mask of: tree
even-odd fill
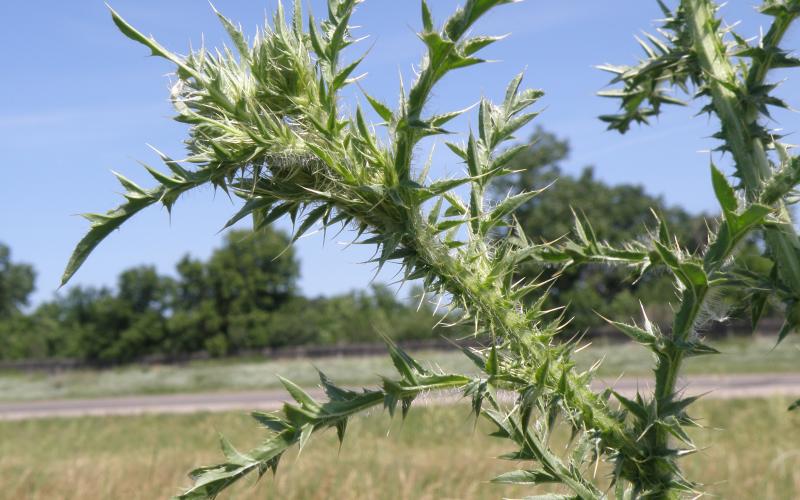
[[[299,265],[287,235],[279,231],[266,227],[256,231],[237,230],[227,233],[222,247],[215,250],[206,264],[186,256],[177,264],[178,280],[170,327],[173,332],[173,349],[188,352],[205,349],[219,355],[242,349],[263,347],[269,344],[266,318],[287,303],[296,294]]]
[[[30,295],[34,290],[35,279],[36,275],[32,265],[12,262],[11,251],[7,245],[0,243],[0,346],[0,358],[47,357],[47,350],[46,343],[36,338],[33,321],[23,315],[22,310],[28,303]]]
[[[180,356],[205,351],[214,356],[223,356],[245,350],[308,344],[341,344],[370,341],[380,333],[398,340],[428,338],[459,332],[436,327],[439,318],[425,301],[420,307],[399,300],[388,287],[374,284],[369,291],[357,291],[330,297],[305,298],[297,295],[298,262],[286,233],[266,227],[255,233],[247,230],[231,231],[207,261],[185,256],[176,264],[176,278],[160,275],[153,266],[139,266],[125,270],[118,276],[116,288],[74,287],[39,306],[28,315],[16,314],[0,322],[1,359],[73,357],[96,363],[125,363],[150,355]]]
[[[331,297],[297,298],[271,316],[266,327],[269,332],[270,346],[275,347],[300,343],[313,344],[344,344],[358,342],[370,342],[382,335],[398,340],[426,339],[457,336],[466,332],[461,328],[445,328],[439,325],[440,315],[435,314],[430,304],[424,302],[419,306],[396,299],[395,293],[385,285],[373,284],[368,291],[356,291]],[[418,297],[421,291],[416,289],[411,292],[412,297]]]
[[[153,266],[140,266],[126,270],[119,276],[116,291],[75,288],[61,302],[65,325],[71,325],[80,335],[80,351],[86,359],[103,362],[125,362],[151,354],[181,355],[205,350],[215,355],[223,355],[243,349],[267,346],[264,336],[265,317],[288,301],[295,292],[299,266],[285,234],[266,227],[262,231],[232,231],[227,234],[221,247],[215,250],[207,263],[186,256],[176,265],[177,279],[159,275]]]
[[[74,318],[71,322],[80,332],[82,353],[86,359],[99,362],[110,363],[128,362],[146,355],[160,352],[168,334],[166,327],[166,314],[169,309],[172,296],[173,279],[159,275],[153,266],[139,266],[125,271],[118,276],[116,294],[106,289],[75,289],[70,291],[63,303],[67,318]]]
[[[0,319],[7,318],[20,312],[22,307],[28,305],[29,296],[34,290],[36,273],[31,265],[12,262],[10,249],[7,245],[0,243]]]
[[[693,252],[702,247],[707,237],[707,225],[714,220],[705,214],[693,215],[679,207],[667,206],[662,198],[647,194],[641,186],[626,184],[610,185],[595,178],[593,167],[585,167],[577,177],[564,172],[562,165],[569,155],[569,143],[539,127],[532,136],[527,147],[512,159],[509,166],[518,173],[494,180],[490,190],[499,200],[510,192],[514,194],[545,189],[540,194],[520,206],[514,214],[522,229],[539,243],[556,241],[571,233],[577,214],[590,220],[597,237],[613,245],[646,237],[647,228],[653,221],[652,210],[671,227],[675,229],[674,234],[682,246]],[[608,317],[633,317],[640,314],[640,303],[650,304],[648,312],[652,320],[665,324],[672,315],[668,305],[675,297],[671,279],[667,274],[646,275],[638,278],[623,269],[606,266],[583,266],[558,271],[558,278],[552,284],[547,303],[554,308],[564,308],[574,327],[580,329],[607,324],[598,314]],[[543,279],[552,278],[556,271],[553,267],[531,262],[519,267],[519,276],[531,279],[541,275]]]
[[[213,253],[208,264],[208,278],[218,307],[223,315],[245,314],[256,310],[265,311],[275,310],[296,293],[296,283],[299,276],[299,264],[290,245],[290,240],[285,233],[269,228],[264,228],[257,231],[232,231],[227,234],[224,245]]]

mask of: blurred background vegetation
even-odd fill
[[[292,249],[287,234],[268,229],[255,233],[240,230],[227,233],[223,244],[205,261],[186,256],[177,263],[173,276],[160,275],[153,266],[137,266],[119,274],[115,288],[76,287],[34,307],[27,302],[35,284],[35,271],[30,265],[12,260],[11,250],[0,242],[0,359],[73,358],[95,363],[125,363],[150,355],[177,356],[204,351],[215,357],[259,349],[301,345],[325,345],[376,341],[378,332],[399,340],[459,337],[462,331],[437,325],[441,318],[427,300],[418,309],[420,288],[413,289],[405,301],[386,285],[373,284],[369,289],[336,296],[311,298],[302,296],[296,288],[301,266]],[[640,185],[609,185],[595,178],[592,167],[584,167],[577,176],[566,173],[562,166],[569,158],[569,142],[538,128],[527,151],[518,155],[511,166],[520,172],[492,185],[492,191],[499,200],[508,192],[538,189],[556,183],[519,209],[516,216],[527,234],[536,241],[553,241],[569,233],[573,223],[573,211],[587,215],[599,237],[615,244],[640,237],[652,222],[646,215],[650,208],[667,221],[681,243],[692,251],[702,245],[714,218],[709,214],[693,214],[646,193]],[[569,329],[573,333],[602,325],[601,315],[615,318],[638,317],[641,303],[655,305],[647,310],[651,320],[662,323],[671,316],[668,305],[675,291],[667,275],[648,275],[638,280],[617,269],[590,266],[566,272],[553,282],[549,301],[552,308],[565,308],[566,316],[574,318]],[[527,278],[547,279],[553,271],[531,265],[520,271]],[[758,265],[759,242],[751,241],[740,255]]]
[[[258,232],[230,231],[222,244],[206,262],[186,256],[177,263],[174,277],[159,275],[152,266],[133,267],[119,275],[115,289],[77,286],[24,314],[27,296],[33,289],[34,271],[29,265],[10,262],[8,247],[0,246],[0,292],[3,302],[0,320],[0,359],[67,357],[102,363],[126,362],[150,355],[176,356],[202,351],[218,356],[267,347],[374,341],[378,331],[402,340],[442,335],[435,326],[437,319],[427,305],[420,308],[396,298],[394,292],[384,285],[372,285],[370,289],[332,297],[307,298],[298,294],[296,285],[300,267],[286,234],[268,229]]]

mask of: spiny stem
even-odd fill
[[[791,25],[800,15],[800,9],[789,10],[789,15],[776,17],[771,25],[762,42],[763,46],[771,48],[778,48],[788,29]],[[747,75],[746,84],[747,88],[755,88],[763,83],[767,74],[771,68],[774,60],[775,54],[768,51],[764,59],[758,59],[754,61]],[[748,117],[748,121],[756,121],[757,115]],[[791,0],[796,6],[799,2],[796,0]]]
[[[715,4],[709,0],[683,0],[682,5],[686,12],[694,49],[701,67],[706,76],[706,85],[710,88],[714,110],[721,122],[726,145],[730,150],[738,168],[748,198],[752,200],[756,198],[764,182],[771,175],[772,169],[762,140],[750,134],[750,126],[757,121],[758,114],[751,111],[743,115],[742,105],[733,91],[723,83],[738,85],[736,74],[716,29]],[[766,242],[778,266],[779,273],[785,284],[800,297],[800,259],[797,252],[800,247],[800,240],[792,223],[790,215],[782,202],[778,202],[780,216],[783,221],[779,228],[768,227],[765,231]],[[762,82],[769,67],[768,62],[755,64],[748,76],[748,84]],[[768,31],[769,42],[777,43],[785,32],[791,20],[787,19]]]

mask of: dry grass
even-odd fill
[[[188,483],[184,474],[193,466],[218,460],[215,430],[221,430],[243,448],[256,443],[259,432],[248,417],[235,413],[130,417],[65,419],[19,422],[0,422],[0,497],[11,499],[149,499],[169,497],[179,485]],[[351,425],[349,436],[340,452],[334,436],[329,433],[314,439],[299,458],[290,454],[281,465],[277,479],[265,478],[257,487],[248,481],[225,498],[330,499],[419,499],[476,498],[497,499],[531,492],[486,483],[495,473],[511,468],[513,464],[491,459],[506,450],[504,442],[486,437],[483,424],[475,431],[464,406],[414,409],[405,424],[390,424],[387,416],[378,414],[356,419]],[[787,400],[778,399],[757,400],[699,402],[694,413],[711,429],[695,432],[699,444],[711,446],[685,461],[688,477],[704,479],[712,493],[726,499],[790,499],[800,497],[800,413],[786,413]]]

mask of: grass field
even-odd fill
[[[237,413],[42,420],[0,423],[0,499],[145,499],[166,498],[187,482],[184,474],[193,467],[219,460],[215,431],[223,431],[241,449],[254,445],[262,434],[248,417]],[[508,450],[506,443],[485,436],[486,426],[480,424],[475,431],[466,406],[415,408],[403,425],[382,413],[356,418],[348,429],[348,437],[340,452],[333,432],[315,437],[299,458],[294,454],[283,459],[276,479],[267,476],[256,486],[251,480],[223,498],[246,499],[483,499],[524,496],[533,492],[486,483],[494,474],[513,468],[513,464],[492,458]],[[688,476],[705,480],[709,492],[725,499],[787,500],[800,497],[800,413],[786,413],[787,399],[700,401],[693,413],[709,428],[693,432],[698,444],[707,448],[684,460]]]
[[[232,390],[253,390],[281,388],[276,375],[280,374],[304,386],[316,386],[318,382],[315,365],[343,385],[373,384],[379,374],[393,374],[394,370],[387,355],[356,358],[334,358],[267,361],[259,360],[229,360],[198,362],[177,366],[132,366],[101,371],[89,370],[69,371],[55,374],[35,373],[0,373],[0,401],[66,398],[80,398],[140,394],[151,394]],[[687,360],[686,373],[744,373],[800,371],[800,341],[797,336],[792,336],[774,350],[774,340],[765,338],[741,339],[718,342],[716,346],[724,354]],[[640,347],[634,344],[598,344],[583,350],[576,355],[579,366],[587,367],[599,359],[605,359],[600,369],[600,376],[614,378],[621,374],[636,375],[648,373],[651,361]],[[429,364],[438,365],[447,371],[470,373],[475,367],[459,352],[417,352],[418,357]]]

